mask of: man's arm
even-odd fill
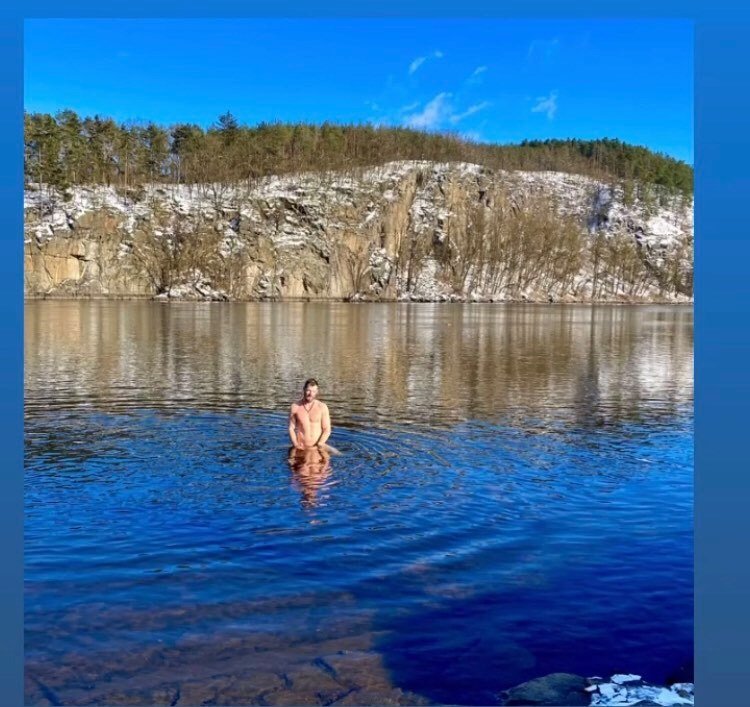
[[[324,402],[321,421],[321,428],[322,430],[321,435],[316,443],[318,447],[324,445],[330,436],[331,432],[331,427],[330,416],[328,407]]]
[[[289,421],[289,425],[288,429],[290,438],[292,445],[296,448],[300,448],[304,445],[301,445],[297,438],[296,428],[295,409],[295,405],[292,405],[290,412]]]

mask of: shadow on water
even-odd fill
[[[692,681],[692,627],[682,613],[670,614],[674,607],[663,607],[661,633],[657,636],[644,635],[645,622],[634,620],[633,606],[611,606],[608,611],[597,616],[595,612],[566,615],[555,610],[565,592],[550,590],[501,591],[426,601],[421,609],[398,615],[381,613],[375,620],[375,651],[380,652],[394,684],[438,703],[479,705],[496,704],[500,692],[528,680],[555,672],[568,672],[588,677],[632,672],[638,650],[653,652],[645,672],[641,663],[637,671],[646,679],[658,684],[679,681]]]

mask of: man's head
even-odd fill
[[[310,378],[305,381],[303,388],[303,399],[308,402],[314,401],[317,397],[319,388],[318,383],[314,378]]]

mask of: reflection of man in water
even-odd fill
[[[301,399],[292,404],[289,419],[289,434],[293,447],[299,450],[303,450],[315,448],[326,449],[326,443],[331,433],[331,427],[329,411],[327,405],[317,399],[319,388],[316,380],[310,377],[304,384]]]
[[[288,460],[295,481],[302,496],[302,505],[307,508],[315,506],[317,493],[331,473],[330,457],[325,447],[314,447],[303,449],[290,447]]]

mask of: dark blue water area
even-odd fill
[[[152,643],[175,644],[187,635],[268,631],[288,641],[290,653],[331,625],[360,631],[365,623],[395,685],[442,703],[488,704],[498,690],[550,672],[568,671],[588,676],[630,671],[659,683],[693,656],[693,433],[691,409],[646,421],[601,421],[587,425],[535,420],[502,424],[472,420],[441,428],[413,424],[372,427],[355,417],[336,427],[332,442],[342,453],[329,459],[288,460],[284,414],[252,410],[140,410],[112,413],[74,408],[35,414],[26,421],[25,559],[27,660],[52,661],[71,652],[125,651]]]

